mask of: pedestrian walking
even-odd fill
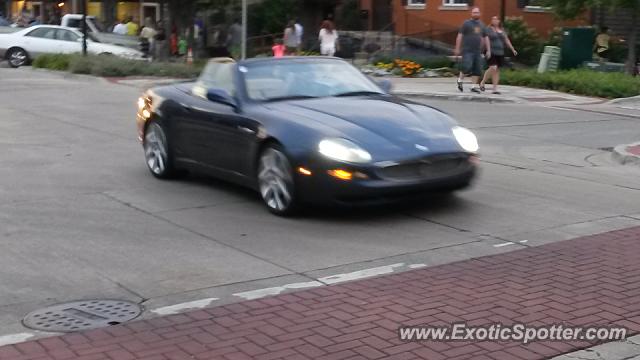
[[[227,47],[229,51],[234,59],[238,59],[241,57],[242,45],[242,27],[240,19],[236,18],[233,23],[229,29],[227,40]]]
[[[480,84],[480,90],[485,91],[485,85],[490,76],[493,87],[493,94],[499,95],[498,86],[500,78],[500,69],[504,66],[505,48],[509,48],[515,57],[517,56],[517,52],[503,28],[500,19],[495,15],[492,19],[491,24],[487,29],[487,33],[490,43],[490,56],[488,59],[489,68],[485,71],[483,79]]]
[[[275,40],[275,44],[272,48],[274,58],[275,57],[281,57],[285,56],[286,52],[286,48],[284,44],[283,45],[283,40],[279,38]]]
[[[173,24],[171,30],[171,34],[169,38],[169,51],[171,56],[177,57],[178,55],[178,41],[179,41],[177,32],[177,28],[175,24]]]
[[[154,59],[161,61],[166,61],[169,52],[167,44],[167,39],[164,22],[159,22],[157,28],[156,33],[154,37]]]
[[[324,20],[321,26],[321,29],[319,33],[320,49],[320,54],[327,56],[334,56],[338,48],[338,33],[332,21],[328,20]]]
[[[601,61],[607,61],[609,57],[610,51],[610,38],[609,31],[608,27],[604,26],[596,37],[595,42],[594,48],[597,59]]]
[[[476,93],[480,93],[478,86],[480,76],[482,76],[483,64],[482,52],[483,48],[487,49],[486,56],[491,58],[491,48],[490,41],[487,35],[487,30],[484,24],[480,20],[481,12],[478,7],[473,7],[471,15],[471,19],[465,21],[460,29],[456,39],[455,55],[460,61],[460,72],[457,81],[457,86],[459,91],[463,92],[463,81],[466,76],[471,76],[473,83],[471,91]]]
[[[122,35],[126,35],[128,31],[127,29],[126,20],[124,19],[120,21],[114,26],[113,33]]]
[[[304,31],[304,27],[300,23],[299,19],[295,19],[295,33],[297,41],[297,51],[299,54],[302,50],[302,46]]]
[[[295,26],[295,22],[292,20],[288,22],[287,26],[284,31],[284,44],[286,48],[286,55],[295,55],[297,51],[298,44],[298,40],[296,34]]]
[[[142,29],[140,33],[140,38],[143,46],[142,47],[143,51],[148,58],[152,58],[155,52],[154,45],[156,32],[155,28],[155,24],[151,18],[146,18],[145,25]]]
[[[139,26],[135,21],[133,16],[129,16],[128,20],[126,24],[127,32],[126,34],[132,36],[137,36],[139,32]]]

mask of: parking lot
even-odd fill
[[[25,332],[19,320],[28,312],[53,303],[90,298],[128,299],[143,304],[148,318],[173,305],[201,300],[197,306],[227,303],[345,279],[394,272],[509,251],[600,232],[640,225],[640,168],[620,165],[611,160],[609,148],[636,140],[640,130],[638,119],[536,106],[426,101],[453,114],[462,124],[476,131],[481,142],[482,172],[476,187],[451,197],[435,196],[417,204],[369,209],[312,209],[295,218],[279,218],[268,213],[254,192],[195,174],[176,181],[158,181],[147,172],[135,129],[135,105],[141,89],[90,77],[71,77],[23,68],[19,70],[0,68],[0,214],[0,265],[0,336]]]

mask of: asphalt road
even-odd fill
[[[27,69],[0,69],[0,276],[0,336],[25,332],[19,321],[28,312],[53,303],[88,298],[116,298],[143,302],[147,316],[173,311],[166,306],[204,299],[198,306],[229,302],[322,283],[467,259],[640,224],[640,167],[621,166],[612,161],[606,148],[639,140],[640,122],[631,118],[522,105],[500,105],[439,101],[427,101],[455,115],[463,125],[476,130],[482,145],[483,171],[476,187],[450,198],[434,198],[417,205],[346,211],[312,210],[297,218],[285,219],[269,215],[254,192],[205,177],[192,176],[176,181],[158,181],[148,173],[136,137],[134,115],[139,89],[91,78],[65,78],[61,75]]]

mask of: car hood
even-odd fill
[[[407,101],[390,96],[369,96],[365,97],[324,98],[278,102],[267,106],[287,116],[303,117],[311,121],[318,122],[346,138],[358,144],[371,153],[376,161],[420,157],[431,154],[458,152],[462,150],[452,134],[451,128],[457,124],[446,114],[427,106]]]

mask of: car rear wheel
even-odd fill
[[[29,59],[27,52],[21,48],[14,48],[8,51],[7,58],[10,66],[14,68],[18,68],[18,67],[26,65],[28,63]]]
[[[155,177],[164,179],[172,177],[175,175],[175,170],[173,166],[172,159],[166,133],[163,127],[159,122],[154,121],[147,126],[143,143],[143,147],[145,155],[146,164],[151,172]]]
[[[282,216],[289,215],[295,212],[296,206],[295,189],[292,168],[288,159],[281,147],[275,145],[271,145],[264,150],[260,157],[258,169],[258,182],[260,193],[265,204],[272,213]]]

